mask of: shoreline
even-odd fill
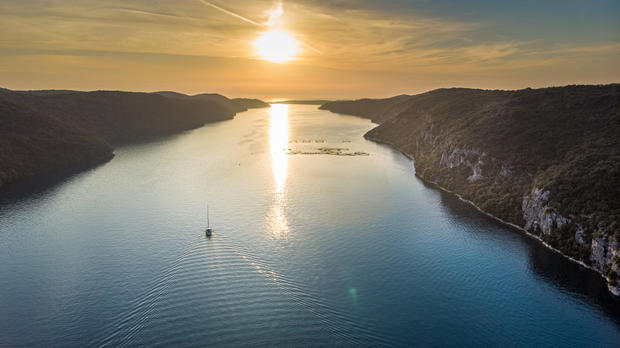
[[[415,161],[414,156],[401,150],[391,142],[364,135],[365,139],[372,141],[378,144],[387,145],[393,149],[398,151],[411,161],[414,167],[414,176],[426,183],[438,189],[456,196],[459,200],[470,205],[483,214],[503,224],[525,233],[525,235],[538,241],[544,246],[552,251],[577,264],[584,268],[594,272],[599,275],[605,280],[608,289],[611,294],[620,298],[620,289],[616,289],[611,287],[605,275],[598,270],[582,261],[576,259],[563,253],[543,240],[538,236],[515,224],[504,220],[496,216],[485,211],[479,207],[473,202],[464,198],[458,193],[447,189],[443,187],[436,182],[423,178],[415,172]]]
[[[114,160],[118,148],[152,143],[199,129],[211,124],[233,120],[238,113],[229,119],[210,121],[196,127],[178,130],[174,130],[165,133],[146,136],[138,136],[130,140],[122,140],[110,143],[111,151],[109,155],[93,161],[89,161],[65,168],[59,169],[53,172],[48,172],[40,173],[27,177],[21,178],[15,181],[0,184],[0,205],[14,200],[23,199],[47,190],[73,177],[89,171],[104,165]]]

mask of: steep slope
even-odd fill
[[[176,92],[166,91],[154,92],[154,94],[162,95],[169,98],[178,99],[200,101],[211,103],[211,110],[223,113],[237,113],[247,111],[247,108],[241,105],[226,97],[219,94],[200,94],[192,96]]]
[[[620,269],[620,136],[620,84],[602,86],[576,86],[514,91],[492,91],[465,89],[442,89],[410,97],[404,103],[410,106],[366,134],[367,138],[392,145],[415,159],[416,175],[458,194],[494,216],[523,228],[566,255],[604,274],[613,293],[620,294],[618,276]],[[368,100],[357,107],[369,105]]]
[[[322,105],[320,109],[333,111],[338,113],[359,116],[369,118],[376,123],[381,123],[395,116],[410,107],[412,98],[408,95],[401,95],[385,99],[363,99],[351,101],[338,101],[328,102]]]
[[[247,109],[258,108],[263,108],[270,107],[270,104],[266,103],[263,101],[258,99],[242,98],[235,98],[231,100],[237,104]]]
[[[192,98],[214,103],[220,106],[222,109],[224,111],[236,113],[240,112],[247,111],[247,108],[234,102],[230,99],[226,97],[219,94],[200,94],[192,96]]]
[[[34,180],[49,182],[71,173],[76,172],[111,159],[113,155],[111,146],[100,137],[86,135],[83,130],[74,127],[29,107],[13,103],[0,96],[0,189],[7,188],[10,184],[21,183]]]
[[[112,146],[169,134],[202,126],[206,123],[234,118],[236,106],[222,107],[220,102],[202,98],[173,98],[151,93],[135,93],[111,91],[83,92],[64,91],[60,93],[15,92],[4,90],[0,92],[0,149],[0,191],[18,184],[33,184],[46,182],[108,160],[112,157]]]

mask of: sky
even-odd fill
[[[400,94],[414,94],[441,87],[464,87],[494,89],[514,89],[576,84],[596,84],[620,82],[620,0],[514,0],[510,1],[484,0],[457,1],[439,0],[281,0],[174,0],[0,0],[0,87],[15,89],[51,89],[152,91],[171,90],[190,94],[216,92],[231,97],[255,97],[267,100],[282,99],[385,97]],[[292,60],[277,63],[265,59],[258,52],[256,41],[266,32],[275,28],[288,32],[298,45],[299,51]]]

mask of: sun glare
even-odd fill
[[[283,191],[287,175],[288,157],[286,150],[289,145],[288,105],[280,104],[271,105],[270,114],[270,145],[272,161],[272,166],[275,182],[276,193],[279,193]]]
[[[270,144],[272,163],[272,167],[275,184],[274,200],[273,205],[268,216],[268,223],[271,236],[276,239],[286,238],[289,232],[288,221],[285,213],[286,195],[285,185],[287,176],[288,162],[288,155],[286,152],[289,145],[289,123],[288,116],[289,106],[282,104],[272,104],[270,111]]]
[[[291,35],[284,31],[280,30],[271,30],[264,33],[255,43],[258,55],[264,59],[278,63],[282,63],[291,60],[298,53],[299,48],[295,39]]]

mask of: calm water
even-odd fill
[[[270,109],[252,110],[227,121],[149,143],[119,148],[113,161],[77,176],[36,196],[0,206],[0,346],[63,345],[73,346],[162,345],[262,346],[281,345],[387,345],[612,346],[620,344],[620,303],[609,296],[602,279],[549,251],[523,235],[494,222],[458,200],[426,186],[415,177],[412,163],[399,153],[361,138],[373,125],[367,120],[320,111],[312,106],[277,105]],[[320,147],[340,147],[367,153],[371,156],[286,155],[285,148],[310,152]],[[210,240],[204,237],[207,201],[216,232]]]

